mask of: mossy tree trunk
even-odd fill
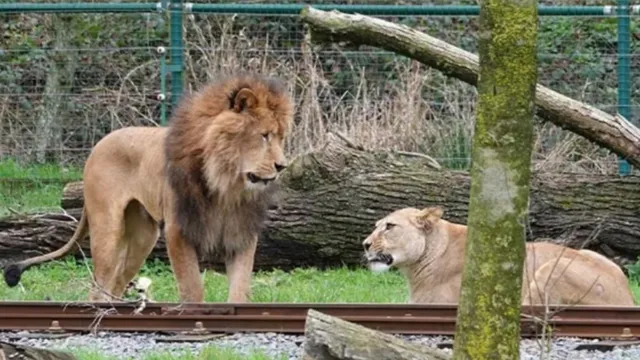
[[[536,42],[537,20],[536,1],[489,0],[481,3],[479,22],[479,49],[480,75],[478,81],[478,105],[473,142],[468,224],[469,229],[454,345],[454,359],[515,359],[519,358],[521,281],[525,249],[525,227],[528,208],[533,142],[533,126],[534,104],[537,75]]]

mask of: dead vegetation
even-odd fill
[[[239,70],[261,71],[281,76],[287,80],[296,100],[297,108],[296,123],[286,144],[287,156],[293,156],[316,149],[325,144],[328,131],[345,134],[356,143],[368,149],[387,149],[427,154],[433,157],[446,168],[467,169],[473,129],[476,94],[475,88],[401,56],[386,55],[375,49],[362,49],[356,53],[334,48],[318,51],[305,42],[284,49],[271,46],[270,37],[287,35],[275,33],[251,33],[246,29],[238,28],[236,16],[189,15],[185,19],[185,91],[191,91],[208,78]],[[128,125],[155,125],[160,123],[160,103],[156,97],[160,85],[158,55],[149,50],[151,54],[117,74],[117,78],[103,79],[95,85],[85,84],[80,91],[67,99],[76,104],[56,126],[64,128],[63,134],[51,148],[55,149],[55,161],[63,164],[69,161],[82,163],[92,145],[111,130]],[[553,125],[537,121],[535,150],[533,165],[537,171],[611,174],[617,172],[617,158],[608,151]],[[5,156],[19,156],[27,154],[35,141],[34,122],[37,116],[24,118],[28,113],[15,106],[16,97],[0,97],[3,128],[1,147]],[[116,49],[98,53],[122,63],[123,52],[136,50]],[[336,86],[336,74],[346,74],[340,86]],[[76,72],[76,77],[89,75]],[[589,85],[585,79],[584,92]]]

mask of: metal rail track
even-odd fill
[[[52,333],[102,331],[151,332],[193,334],[248,332],[272,332],[296,334],[304,333],[306,314],[310,308],[377,330],[397,334],[436,335],[451,335],[455,333],[456,305],[356,304],[323,304],[256,303],[244,304],[214,303],[198,304],[150,303],[139,313],[134,313],[139,304],[122,303],[0,302],[0,331],[26,330]],[[591,338],[612,338],[620,340],[631,340],[640,334],[640,307],[614,307],[574,306],[564,309],[548,308],[552,312],[557,311],[547,323],[552,327],[554,336],[571,336]],[[542,332],[540,323],[532,319],[531,315],[541,317],[544,312],[544,307],[522,307],[521,332],[523,337],[536,337]]]

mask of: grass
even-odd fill
[[[246,349],[243,353],[227,348],[208,345],[199,352],[195,352],[191,350],[171,351],[166,350],[148,354],[143,357],[137,359],[144,360],[233,360],[285,360],[287,356],[275,357],[275,358],[268,355],[260,349]],[[69,348],[64,350],[72,353],[80,360],[125,360],[124,358],[106,355],[90,348]]]
[[[402,275],[397,271],[380,274],[371,272],[365,268],[351,269],[344,267],[322,271],[314,268],[297,269],[287,272],[281,270],[259,271],[254,274],[252,285],[252,302],[305,303],[405,303],[408,298],[408,288]],[[10,289],[0,281],[0,300],[9,301],[81,301],[86,299],[92,265],[90,259],[85,262],[76,260],[70,256],[58,261],[49,262],[30,269],[24,273],[19,286]],[[178,298],[176,285],[169,265],[155,258],[146,262],[138,275],[148,277],[153,281],[150,294],[154,301],[178,302]],[[227,280],[226,275],[210,270],[203,273],[205,284],[205,302],[225,302],[227,297]],[[632,290],[637,303],[640,303],[640,277],[633,271],[630,276]],[[640,262],[634,266],[640,268]]]
[[[358,269],[339,268],[323,271],[312,268],[284,272],[279,270],[257,272],[252,283],[252,302],[327,303],[405,303],[408,297],[407,286],[401,274],[396,271],[380,274],[371,272],[364,268]],[[24,273],[20,285],[14,288],[9,288],[0,281],[0,300],[11,301],[32,300],[81,301],[86,299],[90,273],[92,269],[91,260],[84,262],[68,257],[59,261],[49,262],[33,268]],[[189,351],[178,353],[167,351],[147,354],[142,360],[190,360],[209,359],[232,360],[282,360],[268,356],[258,350],[244,349],[246,353],[239,353],[227,348],[213,346],[204,347],[200,352]],[[154,301],[178,301],[176,286],[170,267],[159,260],[148,260],[141,270],[140,275],[150,277],[153,281],[150,294]],[[205,271],[203,275],[205,282],[205,301],[210,302],[225,302],[227,295],[227,280],[225,275],[211,271]],[[115,360],[115,357],[110,357],[89,348],[78,349],[69,347],[65,351],[71,351],[81,360]],[[631,278],[631,288],[637,303],[640,303],[640,261],[630,268]]]
[[[59,208],[60,200],[64,184],[69,181],[75,181],[81,179],[81,169],[63,167],[57,164],[30,164],[26,165],[10,159],[5,159],[0,162],[0,218],[14,212],[19,213],[45,211]]]
[[[252,283],[252,302],[335,303],[405,303],[409,295],[402,275],[395,271],[384,274],[374,274],[363,268],[354,270],[341,268],[325,271],[311,269],[297,269],[286,273],[282,271],[257,272]],[[44,300],[59,301],[81,301],[86,299],[92,265],[90,259],[85,263],[70,256],[59,261],[49,262],[33,268],[24,273],[20,285],[14,288],[9,288],[0,281],[0,300],[9,301],[40,301]],[[282,360],[268,356],[258,350],[244,349],[245,353],[238,353],[226,348],[208,346],[198,353],[190,352],[179,354],[166,352],[149,354],[142,360],[190,360],[209,359],[232,360]],[[170,268],[167,264],[157,260],[149,260],[141,270],[140,275],[153,279],[150,296],[156,301],[178,301],[176,285]],[[227,295],[227,280],[225,275],[206,270],[203,274],[206,288],[205,301],[210,302],[225,302]],[[115,360],[115,357],[110,357],[89,348],[80,349],[68,347],[64,351],[72,351],[80,360]]]
[[[355,269],[339,268],[325,271],[310,268],[306,269],[295,269],[290,272],[284,272],[280,270],[256,272],[252,285],[252,302],[285,302],[304,303],[311,302],[334,303],[355,303],[359,302],[372,303],[397,303],[406,302],[409,293],[402,275],[395,271],[385,274],[374,274],[365,269]],[[24,300],[42,301],[48,299],[54,301],[78,301],[86,299],[90,276],[89,269],[93,269],[89,259],[86,264],[68,257],[60,261],[46,263],[24,272],[20,285],[14,288],[8,288],[4,283],[0,283],[0,299],[17,301]],[[152,278],[151,295],[155,301],[179,301],[174,278],[168,265],[158,260],[148,260],[141,270],[140,275]],[[225,302],[227,295],[227,280],[225,275],[211,271],[205,271],[203,275],[206,289],[205,300],[209,302]]]

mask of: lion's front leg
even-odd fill
[[[257,243],[257,236],[254,236],[244,249],[240,251],[237,251],[233,257],[225,261],[227,277],[228,277],[228,302],[239,303],[246,303],[250,294],[251,280]]]
[[[193,246],[187,243],[175,224],[167,224],[166,229],[166,237],[167,249],[170,261],[178,286],[181,302],[204,302],[204,286],[199,269],[197,253]]]

